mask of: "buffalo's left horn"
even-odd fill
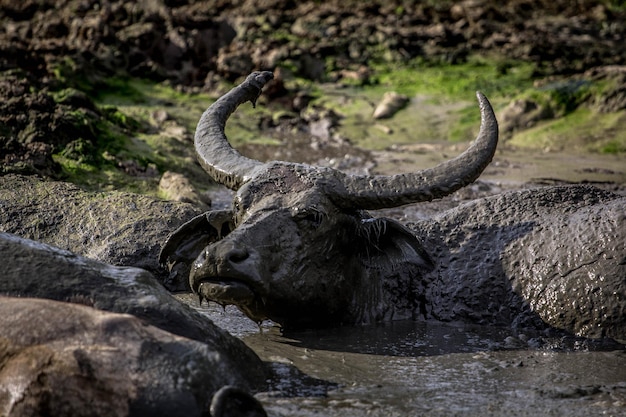
[[[257,168],[263,166],[262,162],[245,157],[231,147],[224,132],[225,123],[238,106],[246,101],[250,101],[255,105],[263,86],[274,77],[269,71],[251,73],[244,82],[221,97],[206,110],[201,117],[196,129],[194,143],[197,156],[202,167],[215,181],[235,190],[252,177]]]
[[[453,159],[442,163],[433,168],[411,173],[388,176],[364,176],[344,175],[342,180],[344,187],[336,191],[332,198],[340,206],[365,209],[377,209],[393,207],[411,203],[421,202],[443,197],[475,181],[493,158],[498,140],[498,125],[492,108],[487,98],[482,93],[477,92],[481,116],[481,125],[477,138],[465,152]]]

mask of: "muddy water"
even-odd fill
[[[518,334],[506,329],[406,321],[370,326],[363,326],[284,334],[273,323],[265,323],[260,327],[245,317],[234,307],[223,309],[215,304],[199,306],[195,297],[181,296],[190,304],[251,347],[272,369],[274,376],[270,382],[268,391],[257,394],[271,416],[560,416],[626,416],[626,351],[623,346],[540,334]],[[385,210],[382,214],[404,221],[427,218],[464,201],[530,185],[564,182],[591,182],[622,193],[626,191],[626,171],[622,158],[604,155],[558,154],[502,149],[478,182],[437,202]],[[384,151],[364,151],[344,145],[313,149],[304,141],[294,141],[285,148],[246,149],[260,159],[284,159],[330,166],[357,173],[391,174],[429,167],[462,152],[467,144],[437,144],[395,147]],[[215,209],[229,207],[232,193],[222,190],[211,193]]]
[[[270,366],[274,375],[267,391],[257,394],[271,416],[493,416],[626,416],[626,351],[621,345],[536,334],[516,334],[509,330],[472,326],[404,321],[371,326],[359,326],[284,334],[272,323],[265,323],[260,327],[246,318],[233,307],[223,309],[215,304],[199,306],[194,297],[179,296],[212,319],[215,323],[241,338]]]

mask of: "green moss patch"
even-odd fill
[[[619,153],[626,152],[626,113],[611,113],[605,114],[596,112],[587,108],[581,108],[560,118],[543,122],[532,128],[515,134],[508,144],[525,148],[535,148],[554,151],[566,150],[571,151],[593,151],[603,153]]]
[[[341,116],[336,132],[361,149],[379,150],[403,144],[466,141],[474,139],[480,124],[480,117],[475,95],[476,90],[484,92],[490,99],[497,113],[514,100],[524,98],[550,108],[551,119],[540,121],[530,128],[513,133],[507,144],[527,149],[587,151],[618,154],[626,151],[626,116],[621,113],[599,113],[593,105],[603,93],[616,87],[606,80],[568,79],[537,83],[533,64],[485,57],[472,57],[465,62],[457,65],[424,63],[417,59],[402,65],[385,63],[372,65],[373,74],[367,82],[357,86],[348,81],[337,84],[313,84],[294,78],[288,80],[290,88],[300,90],[304,88],[314,99],[310,105],[330,109]],[[71,181],[96,187],[113,188],[156,194],[159,175],[166,170],[184,173],[200,190],[212,187],[212,183],[196,162],[192,139],[199,117],[215,98],[205,94],[189,94],[163,83],[127,78],[112,78],[104,81],[108,87],[95,93],[96,110],[103,117],[96,122],[90,120],[88,111],[67,115],[77,124],[87,126],[99,139],[94,143],[77,138],[55,156]],[[262,128],[263,121],[298,116],[262,99],[257,108],[245,102],[231,117],[225,132],[236,149],[248,145],[280,146],[281,142]],[[409,104],[389,119],[374,120],[371,113],[386,91],[395,91],[411,98]],[[77,90],[68,89],[55,93],[55,100],[61,103],[79,103],[83,97]],[[136,171],[146,170],[146,175],[129,174],[125,165],[129,160]],[[154,120],[155,112],[167,112],[166,121]]]

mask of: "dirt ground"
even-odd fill
[[[287,78],[319,83],[350,82],[360,86],[368,83],[372,62],[400,66],[410,60],[423,60],[424,64],[460,65],[472,54],[534,64],[537,80],[575,79],[583,74],[614,74],[602,80],[614,86],[590,104],[597,111],[615,114],[626,111],[626,8],[616,0],[560,0],[366,1],[218,0],[214,1],[158,0],[141,2],[118,0],[0,0],[0,175],[15,173],[65,179],[58,156],[96,168],[109,164],[119,171],[147,177],[156,184],[162,172],[150,164],[123,158],[120,137],[128,141],[155,129],[153,121],[135,120],[117,108],[100,104],[104,93],[114,93],[131,103],[138,98],[119,80],[140,78],[171,87],[183,103],[191,93],[221,94],[250,71],[280,69]],[[528,341],[533,338],[506,330],[408,322],[286,335],[268,323],[261,329],[232,308],[198,307],[195,296],[189,303],[253,348],[275,373],[271,390],[257,395],[272,416],[401,416],[414,414],[437,416],[623,415],[626,405],[626,356],[622,347],[597,347],[575,341],[568,345],[562,339],[538,348]],[[501,144],[492,163],[477,182],[437,202],[385,210],[383,214],[405,222],[426,218],[463,202],[514,188],[583,181],[626,195],[626,160],[622,151],[611,154],[525,150]],[[241,150],[260,159],[285,159],[333,166],[349,172],[389,174],[433,166],[462,152],[468,143],[434,143],[394,146],[379,151],[356,148],[349,142],[325,143],[316,138],[275,136],[282,146],[247,145]],[[266,98],[290,113],[299,114],[308,107],[307,92],[279,81],[266,88]],[[181,151],[183,161],[193,165],[192,132],[169,119],[165,112],[163,126],[169,122],[180,132],[169,136],[188,150]],[[230,193],[216,188],[210,194],[214,210],[230,205]],[[260,117],[259,126],[275,130],[282,125]],[[170,98],[158,102],[162,111],[171,109]],[[295,122],[311,128],[301,116]]]
[[[229,88],[224,84],[241,78],[253,70],[280,69],[284,76],[329,83],[347,79],[368,84],[371,64],[384,63],[401,66],[409,60],[455,65],[474,53],[535,64],[536,78],[550,81],[551,77],[576,77],[583,73],[604,74],[603,68],[622,68],[626,62],[626,51],[623,47],[626,30],[626,10],[615,1],[588,0],[578,1],[511,0],[503,3],[493,0],[450,2],[357,1],[293,2],[289,0],[192,2],[183,0],[142,2],[81,0],[1,1],[0,6],[0,146],[1,171],[62,177],[61,167],[52,155],[95,166],[112,163],[125,172],[139,169],[142,175],[157,174],[139,163],[117,158],[115,145],[105,145],[113,133],[130,136],[143,130],[114,109],[95,105],[104,92],[126,93],[113,81],[123,77],[137,77],[170,84],[182,91],[205,91],[217,95]],[[307,108],[307,95],[296,86],[287,90],[280,80],[266,88],[265,94],[272,103],[282,103],[286,110],[300,112]],[[605,93],[594,106],[610,113],[626,109],[626,71],[616,71],[615,88]],[[582,168],[594,171],[592,181],[605,181],[599,174],[605,168],[603,164]],[[521,154],[505,153],[498,167],[504,168]],[[392,154],[376,157],[382,173],[387,161],[400,159]],[[399,149],[400,153],[411,153],[410,157],[420,159],[419,150]],[[552,178],[549,172],[538,172],[535,176]],[[550,164],[566,163],[566,155]],[[612,164],[604,174],[615,171]],[[331,160],[334,155],[321,155]],[[133,92],[127,90],[131,102]]]

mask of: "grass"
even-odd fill
[[[463,63],[454,65],[425,63],[417,59],[402,64],[382,62],[371,64],[373,75],[365,85],[356,85],[348,80],[343,84],[317,84],[295,78],[288,80],[288,85],[306,89],[315,98],[311,104],[331,109],[342,116],[337,132],[360,147],[375,150],[385,149],[394,144],[427,143],[472,140],[478,130],[480,118],[474,94],[478,89],[489,97],[497,113],[513,100],[523,98],[551,108],[555,117],[513,135],[508,144],[533,149],[570,149],[617,154],[626,152],[626,116],[622,113],[597,113],[586,104],[612,87],[611,82],[592,80],[556,81],[537,87],[533,64],[474,55]],[[166,83],[119,77],[113,77],[99,82],[107,87],[88,90],[105,119],[92,125],[98,138],[94,149],[79,140],[55,156],[71,181],[96,188],[114,188],[156,194],[158,178],[139,178],[126,175],[118,166],[120,161],[133,160],[141,167],[152,167],[160,173],[171,170],[185,174],[201,190],[213,185],[196,162],[191,137],[201,113],[216,99],[206,94],[190,94],[179,91]],[[249,143],[273,146],[281,143],[259,129],[262,118],[275,118],[286,110],[261,101],[256,109],[245,103],[232,115],[226,127],[226,133],[235,148]],[[411,97],[409,104],[391,119],[376,121],[370,115],[385,92],[392,90]],[[173,126],[173,131],[164,126],[157,129],[151,115],[158,110],[166,110],[171,120],[164,123]],[[59,101],[78,96],[74,89],[55,93]],[[72,115],[80,125],[82,114]],[[95,159],[85,158],[92,153],[96,155]],[[65,77],[60,68],[58,76]]]
[[[440,96],[450,99],[457,99],[471,95],[476,91],[480,91],[489,96],[512,96],[532,86],[534,68],[532,64],[507,60],[499,60],[476,56],[470,58],[464,63],[454,65],[444,64],[428,64],[416,59],[400,67],[396,64],[383,64],[375,65],[374,69],[376,74],[375,81],[382,86],[395,88],[397,92],[411,96],[418,94]]]
[[[624,127],[626,123],[626,115],[622,113],[598,113],[587,108],[580,108],[562,117],[544,122],[532,128],[520,132],[513,136],[509,144],[523,148],[533,148],[556,151],[565,150],[590,151],[613,154],[626,152],[626,131]]]

